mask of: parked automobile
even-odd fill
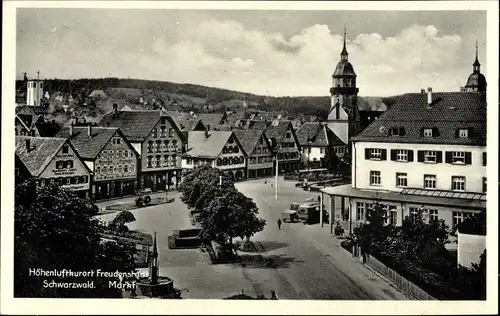
[[[301,221],[305,224],[314,224],[320,222],[320,203],[314,202],[305,202],[300,204],[297,210],[298,216]],[[323,205],[323,220],[326,224],[329,220],[329,216],[327,212],[326,213],[325,208]]]
[[[177,229],[173,231],[172,235],[168,236],[168,245],[169,249],[186,248],[196,248],[200,247],[203,241],[201,236],[201,232],[202,232],[201,228],[191,228],[189,229]]]

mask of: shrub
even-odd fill
[[[145,196],[143,200],[144,205],[147,205],[151,204],[151,200],[152,201],[150,196]]]
[[[340,246],[350,252],[352,252],[352,249],[354,244],[352,240],[353,239],[345,239],[347,240],[343,240],[340,245],[342,245]]]

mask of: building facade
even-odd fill
[[[181,157],[185,148],[185,140],[184,136],[176,124],[170,116],[164,114],[160,111],[118,111],[116,107],[114,111],[105,115],[98,125],[105,127],[115,127],[119,128],[125,137],[140,155],[139,183],[138,184],[140,189],[149,189],[153,191],[174,189],[180,183],[181,177]]]
[[[100,199],[125,196],[135,194],[138,189],[138,183],[137,179],[139,167],[139,155],[123,134],[118,128],[96,127],[89,125],[85,127],[70,126],[61,130],[56,136],[68,139],[82,158],[93,174],[91,186],[91,199]]]
[[[273,156],[272,147],[263,130],[234,130],[234,133],[239,141],[242,145],[247,155],[246,178],[255,178],[271,176],[273,175]]]
[[[458,225],[471,214],[485,210],[487,185],[486,164],[486,105],[482,93],[434,93],[430,90],[427,94],[407,94],[396,98],[396,103],[365,130],[353,139],[352,150],[353,155],[352,174],[352,184],[323,190],[329,197],[328,208],[340,219],[343,211],[349,210],[349,220],[354,223],[366,221],[367,210],[378,201],[387,207],[387,223],[401,225],[405,218],[415,216],[421,209],[426,219],[441,219],[451,227]]]
[[[302,125],[300,129],[297,130],[297,136],[299,140],[302,151],[302,161],[306,167],[322,168],[324,163],[323,161],[328,155],[328,153],[334,154],[340,158],[344,156],[347,151],[347,147],[345,143],[330,130],[326,124],[319,122],[309,122]]]
[[[299,141],[292,124],[290,121],[275,121],[272,125],[265,130],[265,135],[270,141],[271,145],[273,148],[273,153],[275,157],[275,169],[276,167],[276,160],[278,165],[278,171],[280,174],[298,171],[300,169],[301,149]]]
[[[246,179],[246,165],[247,163],[246,154],[242,145],[232,131],[193,131],[189,132],[188,143],[188,148],[182,159],[182,169],[192,169],[198,166],[205,165],[209,165],[215,168],[225,171],[230,172],[235,181]]]
[[[32,137],[16,136],[16,154],[19,159],[29,171],[30,176],[41,179],[41,185],[52,183],[60,184],[63,188],[73,190],[79,197],[89,197],[91,171],[83,161],[75,149],[68,140],[63,138],[43,137]]]

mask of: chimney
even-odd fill
[[[70,136],[73,136],[74,132],[74,122],[73,122],[70,124],[69,131]]]
[[[31,150],[31,146],[30,139],[28,138],[26,138],[26,146],[27,152],[30,152]]]
[[[91,137],[92,137],[92,126],[90,123],[88,126],[88,136]]]
[[[209,138],[210,135],[208,130],[205,130],[205,137],[206,139]]]
[[[117,115],[118,107],[117,103],[114,103],[113,106],[113,112],[115,116]]]
[[[432,89],[430,86],[428,89],[427,98],[427,102],[428,106],[431,106],[433,101],[432,100]]]
[[[426,92],[425,89],[421,89],[421,93],[424,94]]]

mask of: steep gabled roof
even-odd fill
[[[162,114],[162,112],[158,110],[147,110],[143,111],[118,111],[115,115],[113,111],[104,116],[99,123],[99,126],[106,127],[115,127],[119,128],[125,137],[132,142],[137,141],[141,142],[144,141],[151,131],[157,124],[161,117],[166,118],[176,130],[181,137],[184,138],[176,123],[174,121],[170,116]]]
[[[281,141],[285,138],[287,129],[291,126],[292,133],[296,138],[296,134],[294,132],[293,127],[291,121],[281,121],[275,120],[275,122],[265,130],[265,133],[268,138],[273,138],[275,139],[277,143],[281,143]]]
[[[15,151],[17,156],[18,156],[27,168],[32,176],[39,176],[51,161],[52,161],[63,145],[67,143],[67,140],[63,138],[41,137],[16,136],[16,147]],[[30,150],[27,149],[25,141],[29,139],[30,143]]]
[[[92,136],[88,136],[88,127],[79,127],[75,126],[74,128],[73,135],[70,135],[70,128],[68,127],[63,128],[55,137],[67,138],[78,152],[83,159],[87,159],[94,160],[115,134],[119,132],[118,128],[91,127]]]
[[[215,158],[219,156],[224,146],[228,141],[233,134],[233,131],[212,131],[208,133],[208,139],[206,136],[206,132],[202,131],[190,131],[188,137],[188,149],[185,156],[189,157],[208,158]],[[234,137],[236,142],[238,143],[242,150],[244,150],[236,137]]]
[[[301,146],[310,146],[323,147],[341,145],[345,145],[335,133],[324,124],[319,122],[307,122],[302,125],[296,132],[299,142]]]
[[[429,107],[427,103],[427,93],[410,93],[392,98],[394,103],[390,108],[352,140],[356,141],[372,141],[402,143],[456,144],[471,145],[486,145],[486,106],[485,95],[480,93],[454,92],[432,93],[433,104]],[[438,134],[433,137],[422,137],[422,131],[426,128],[434,128]],[[390,136],[388,131],[392,128],[404,128],[404,136]],[[459,128],[469,128],[469,138],[459,138],[456,133]]]
[[[224,118],[224,114],[214,113],[199,113],[201,114],[196,114],[196,117],[200,118],[204,124],[206,126],[210,125],[211,127],[212,128],[221,124],[222,119]]]
[[[255,148],[258,143],[264,132],[263,130],[233,130],[234,134],[240,143],[247,154],[250,155],[252,154]]]
[[[200,118],[191,116],[189,113],[182,112],[176,111],[163,110],[162,112],[171,117],[177,125],[180,130],[183,131],[193,131],[200,123],[203,128],[205,128],[205,126]]]

